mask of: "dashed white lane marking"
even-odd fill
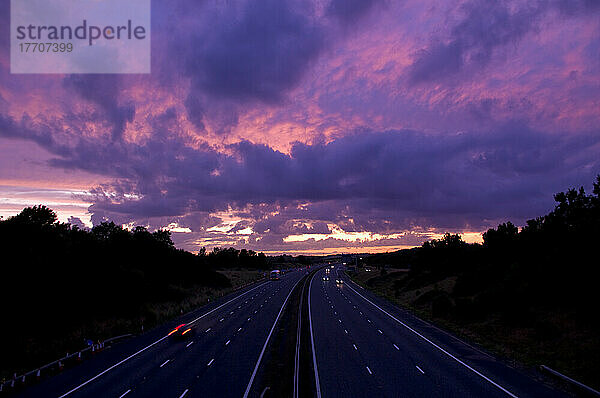
[[[368,366],[366,366],[366,368],[370,375],[371,374],[372,376],[372,372]]]
[[[186,397],[184,396],[188,393],[189,389],[187,389],[178,397],[181,398]]]
[[[211,330],[210,326],[208,329],[206,329],[205,333],[209,332]]]
[[[166,360],[165,362],[160,365],[160,369],[161,368],[167,364],[169,361],[170,363],[170,359]]]
[[[415,367],[423,374],[425,374],[425,372],[418,366]]]
[[[187,347],[191,346],[194,342],[192,341],[190,342],[185,346]]]
[[[209,366],[214,362],[214,358],[212,359],[208,362],[207,366]]]
[[[248,319],[247,317],[247,321],[250,321],[251,320],[250,316]]]
[[[344,330],[347,335],[348,333],[348,332],[345,328]]]
[[[233,314],[234,312],[235,311],[231,311],[230,314]]]
[[[339,320],[340,324],[342,322],[340,318]]]
[[[255,314],[259,311],[257,310],[255,310],[254,313]]]
[[[379,328],[378,331],[380,334],[384,334],[383,333]]]
[[[357,347],[354,343],[353,346],[356,351],[357,349]]]
[[[131,393],[131,389],[128,389],[126,392],[119,396],[119,398],[122,398],[125,397],[130,391]]]
[[[502,391],[513,398],[518,398],[518,396],[514,394],[477,370],[466,363],[429,339],[405,323],[401,321],[367,298],[351,287],[348,286],[351,290],[366,301],[371,304],[392,319],[420,338],[428,343],[452,359]]]
[[[394,347],[398,350],[399,350],[399,347],[395,344],[393,344]]]
[[[238,332],[242,330],[242,327],[241,327],[237,330]]]
[[[226,347],[230,342],[230,340],[229,340],[225,343]]]
[[[166,339],[167,339],[168,335],[165,335],[147,346],[130,355],[89,379],[68,391],[60,396],[59,398],[63,398],[69,395],[95,380],[102,376],[113,369],[119,366],[125,362],[135,357],[141,353],[156,345]],[[215,308],[201,315],[187,324],[192,324],[216,311],[241,297],[257,289],[262,286],[268,282],[264,282],[264,283],[249,290],[245,292],[240,294]]]
[[[370,323],[371,323],[371,320],[369,319],[366,320]]]
[[[225,321],[224,320],[224,318],[222,318],[218,321],[221,322]]]

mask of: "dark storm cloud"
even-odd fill
[[[278,104],[285,100],[287,93],[299,84],[306,71],[322,52],[332,35],[311,13],[303,1],[289,0],[263,0],[214,4],[189,0],[176,3],[153,2],[152,66],[154,82],[174,90],[183,77],[191,82],[189,94],[183,102],[188,114],[188,118],[200,131],[204,131],[207,115],[210,119],[216,132],[225,132],[238,123],[239,107],[254,103]],[[71,75],[64,78],[64,87],[97,106],[98,110],[95,120],[104,120],[111,124],[113,139],[120,139],[127,122],[131,121],[136,112],[133,104],[119,104],[121,90],[137,83],[136,77],[107,75]]]
[[[410,225],[482,225],[486,220],[501,217],[533,217],[549,209],[552,193],[568,186],[589,183],[600,170],[600,161],[597,157],[600,140],[599,132],[580,134],[550,134],[534,131],[519,123],[507,124],[487,132],[467,132],[459,134],[431,134],[408,130],[351,134],[326,143],[305,144],[294,143],[288,155],[268,146],[244,141],[229,145],[224,153],[206,145],[193,148],[179,135],[170,134],[168,126],[176,117],[174,110],[170,108],[152,118],[154,132],[143,144],[83,136],[62,145],[53,139],[52,129],[45,125],[36,124],[25,118],[20,121],[0,116],[0,135],[7,137],[29,138],[58,156],[50,163],[61,168],[82,170],[114,177],[116,183],[92,190],[93,212],[109,212],[135,219],[150,217],[178,217],[194,212],[210,212],[254,206],[250,218],[258,221],[273,210],[269,204],[288,209],[280,218],[264,218],[259,230],[292,230],[286,220],[295,219],[340,221],[349,230],[382,231]],[[309,203],[308,209],[296,208],[301,203]]]
[[[54,131],[54,127],[36,122],[25,114],[20,120],[16,120],[12,116],[0,114],[0,136],[7,138],[29,140],[35,142],[55,155],[68,156],[71,152],[63,145],[56,142],[51,132]]]
[[[104,116],[113,127],[112,132],[113,139],[120,139],[125,128],[125,124],[133,119],[135,113],[135,109],[134,105],[119,106],[118,102],[119,98],[119,92],[121,88],[121,76],[115,75],[68,75],[64,80],[65,87],[73,90],[84,99],[97,105],[104,114]]]
[[[505,1],[472,0],[460,5],[463,16],[451,30],[449,37],[435,40],[426,48],[420,51],[409,71],[410,81],[414,83],[443,80],[464,71],[472,71],[485,66],[492,60],[494,52],[511,44],[516,45],[529,33],[538,29],[539,20],[550,11],[556,10],[566,17],[586,15],[600,10],[600,2],[593,0],[575,0],[533,1],[518,5]]]
[[[133,144],[83,141],[71,152],[62,151],[63,157],[54,161],[55,165],[106,174],[118,178],[120,182],[95,190],[92,211],[105,211],[128,215],[133,218],[172,216],[181,216],[194,211],[208,212],[255,205],[255,213],[249,215],[257,221],[272,208],[260,209],[260,203],[292,208],[282,216],[256,226],[261,230],[290,229],[285,223],[288,219],[325,220],[353,218],[353,223],[346,222],[348,229],[378,231],[419,222],[428,225],[481,225],[484,220],[507,216],[525,218],[543,213],[551,204],[551,194],[567,185],[588,183],[600,169],[600,161],[596,156],[600,141],[600,134],[574,135],[551,135],[539,133],[514,123],[492,132],[445,135],[431,135],[414,131],[393,131],[350,135],[325,144],[295,144],[287,155],[264,145],[243,142],[229,146],[229,155],[208,147],[193,149],[173,137],[156,135],[142,146]],[[303,202],[312,203],[308,210],[294,207]]]
[[[416,229],[486,228],[497,219],[511,219],[516,222],[545,213],[552,205],[552,194],[575,185],[588,184],[600,170],[600,133],[579,128],[553,132],[532,130],[523,124],[508,124],[495,118],[499,107],[513,108],[505,119],[516,119],[521,115],[513,109],[529,107],[529,96],[508,98],[506,103],[486,92],[477,92],[468,113],[479,122],[461,124],[467,132],[430,134],[412,130],[348,133],[344,123],[334,126],[340,133],[332,142],[295,143],[288,154],[275,150],[272,146],[243,141],[220,148],[200,144],[189,135],[228,130],[255,109],[261,118],[287,99],[319,56],[336,45],[338,25],[347,26],[372,13],[379,1],[330,1],[321,20],[302,6],[303,1],[200,2],[185,0],[172,3],[156,0],[153,5],[153,73],[151,77],[109,76],[27,77],[30,85],[21,87],[25,79],[8,75],[3,58],[0,81],[12,84],[13,99],[23,100],[8,116],[0,97],[0,136],[34,141],[55,155],[50,166],[82,170],[111,177],[114,182],[89,191],[94,224],[104,220],[160,227],[174,222],[201,234],[222,222],[213,212],[230,210],[244,219],[228,231],[232,235],[252,226],[254,242],[281,244],[289,234],[329,234],[331,222],[350,232],[367,231],[385,233]],[[522,40],[540,25],[540,18],[552,9],[562,18],[596,13],[600,2],[589,0],[515,3],[514,8],[501,1],[468,0],[461,8],[463,13],[449,33],[418,54],[409,76],[417,83],[475,71],[492,62],[494,54]],[[401,119],[417,106],[409,102],[372,101],[365,91],[369,78],[367,73],[352,90],[339,92],[356,105],[356,116],[365,126],[374,125],[380,108],[397,109],[399,116],[382,126],[413,125]],[[342,101],[329,109],[319,100],[345,83],[333,81],[315,90],[315,96],[298,102],[312,118],[346,117]],[[50,85],[50,78],[62,81],[64,107],[31,118],[26,115],[47,110],[36,106],[37,93],[51,100],[57,85]],[[140,101],[140,110],[122,100],[144,90],[150,100],[155,89],[159,94],[174,93],[173,98]],[[0,46],[8,55],[8,7],[0,7],[0,31],[7,30],[0,40]],[[441,121],[454,104],[446,103],[425,116],[422,127],[440,131],[426,119],[439,112]],[[141,137],[123,137],[123,132],[135,113]],[[181,113],[184,106],[196,130],[182,132]],[[355,59],[379,57],[362,51],[338,68],[352,70]],[[589,59],[597,59],[597,42],[592,42],[584,49]],[[295,124],[299,114],[292,108],[280,120]],[[566,102],[563,92],[556,88],[548,93]],[[593,104],[595,97],[588,93],[586,104]],[[329,126],[320,123],[317,130],[325,132]],[[79,127],[93,124],[90,132]],[[573,81],[585,71],[574,72]],[[545,113],[535,116],[551,121]],[[80,107],[81,99],[92,106]],[[315,100],[319,109],[308,108]],[[592,84],[585,89],[595,93]],[[258,126],[268,130],[272,125]]]
[[[244,97],[269,102],[280,100],[282,94],[297,84],[310,63],[319,53],[323,46],[323,32],[307,17],[294,9],[294,3],[280,0],[260,0],[246,3],[241,16],[234,23],[222,24],[220,29],[201,39],[207,44],[200,48],[200,53],[189,54],[189,71],[194,76],[195,84],[207,92],[213,95],[239,99]]]
[[[351,24],[355,23],[369,13],[377,4],[382,3],[382,0],[332,0],[329,4],[327,10],[328,15],[338,19],[343,24]]]

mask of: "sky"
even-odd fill
[[[481,232],[509,219],[518,226],[553,209],[553,194],[572,187],[589,186],[600,171],[600,0],[453,1],[413,0],[192,0],[152,1],[152,51],[151,74],[105,75],[19,75],[10,73],[9,1],[0,2],[0,216],[9,217],[28,205],[45,204],[57,211],[61,221],[90,226],[110,220],[122,225],[170,229],[176,245],[187,250],[231,246],[269,253],[309,254],[351,252],[381,252],[416,246],[445,232],[461,233],[467,241],[479,241]]]

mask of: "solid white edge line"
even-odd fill
[[[481,373],[464,362],[460,359],[450,353],[443,348],[432,341],[414,329],[398,319],[361,294],[352,287],[348,285],[349,288],[365,300],[374,306],[404,327],[416,335],[436,348],[443,353],[474,373],[490,383],[508,395],[513,398],[519,398],[519,397]]]
[[[311,288],[314,277],[319,271],[317,271],[313,276],[309,284],[308,301],[309,325],[311,341],[313,358],[313,365],[314,369],[315,379],[317,398],[321,398],[321,394],[319,377],[318,372],[316,357],[316,353],[314,341],[312,322],[311,307]]]
[[[189,389],[186,389],[180,396],[179,398],[182,398],[188,393]]]
[[[159,339],[154,342],[122,360],[111,366],[105,370],[100,373],[77,386],[57,398],[63,398],[69,395],[78,390],[82,387],[97,379],[111,370],[119,366],[123,363],[136,356],[155,345],[164,340],[169,336],[165,334],[165,336]],[[254,290],[264,285],[269,282],[263,282],[263,283],[237,296],[222,304],[210,311],[198,317],[192,321],[187,324],[191,324],[208,315]]]
[[[286,298],[276,318],[264,344],[250,379],[244,394],[242,398],[247,398],[249,394],[251,387],[261,362],[263,356],[271,336],[282,313],[288,300],[296,286],[302,278],[300,278],[293,286]]]
[[[131,389],[128,389],[126,392],[119,396],[119,398],[122,398],[125,397],[130,391],[131,393]]]

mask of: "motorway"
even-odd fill
[[[335,284],[335,279],[343,276],[337,269],[332,271],[330,281],[322,281],[323,270],[319,272],[313,281],[310,295],[315,341],[315,349],[322,397],[348,396],[353,397],[561,397],[565,395],[549,388],[509,367],[486,354],[379,298],[343,277],[345,283],[341,285]]]
[[[233,293],[167,324],[96,354],[93,358],[22,391],[18,397],[163,397],[167,398],[204,397],[381,397],[565,397],[563,393],[554,390],[467,344],[379,298],[350,281],[338,268],[331,269],[331,280],[324,282],[325,269],[289,272],[278,281],[263,281]],[[193,322],[195,334],[189,340],[176,341],[166,336],[177,324]],[[336,284],[335,277],[344,278],[345,284]]]
[[[305,275],[301,272],[291,272],[279,281],[267,281],[235,293],[135,339],[117,345],[106,351],[99,353],[96,357],[24,391],[22,397],[129,397],[242,397],[247,387],[258,358],[271,328],[289,293],[299,280]],[[195,321],[195,334],[191,340],[175,341],[165,336],[179,323]]]

